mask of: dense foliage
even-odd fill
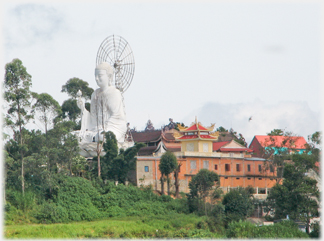
[[[4,135],[4,173],[5,199],[4,205],[6,226],[11,226],[13,231],[6,231],[6,237],[44,237],[42,236],[18,236],[19,231],[15,231],[14,224],[68,223],[72,222],[123,219],[133,220],[141,226],[140,230],[117,230],[114,226],[110,229],[102,228],[96,232],[89,231],[85,236],[92,237],[189,238],[279,238],[308,237],[291,222],[284,222],[269,226],[259,227],[245,221],[252,212],[254,199],[248,189],[232,190],[224,195],[218,187],[219,176],[214,172],[202,169],[192,177],[189,186],[190,194],[179,193],[178,177],[180,165],[173,153],[167,152],[163,154],[159,168],[162,174],[161,182],[168,181],[168,196],[156,194],[150,186],[138,188],[129,182],[129,174],[135,170],[137,153],[144,144],[137,143],[132,147],[125,150],[118,148],[115,136],[112,132],[105,133],[105,141],[100,143],[106,153],[101,159],[101,165],[98,169],[99,160],[95,156],[91,162],[79,155],[79,145],[73,130],[77,129],[79,124],[80,111],[76,104],[77,92],[81,88],[83,97],[88,101],[93,91],[86,82],[76,78],[70,79],[61,89],[71,97],[60,106],[55,99],[46,93],[39,94],[30,92],[31,78],[19,58],[6,65],[4,88],[4,96],[6,108],[5,127],[12,130],[10,135]],[[320,152],[318,147],[321,141],[320,132],[311,135],[307,151],[310,155],[285,155],[278,156],[277,166],[284,167],[284,160],[290,159],[290,163],[286,164],[283,172],[284,180],[273,188],[266,203],[269,210],[275,210],[275,218],[283,218],[287,215],[293,219],[305,221],[309,232],[310,218],[318,216],[318,202],[319,194],[315,181],[304,174],[314,168]],[[171,197],[169,175],[173,173],[175,177],[176,198]],[[30,120],[36,123],[37,118],[42,126],[38,129],[28,130],[26,126]],[[314,231],[310,233],[310,237],[318,237],[320,232],[319,225],[314,223]],[[236,132],[230,130],[236,139],[246,144],[242,135],[236,136]],[[60,236],[62,232],[55,236],[43,236],[46,237],[80,237],[78,236]],[[40,226],[41,231],[50,226]],[[220,126],[219,131],[228,131]],[[70,230],[65,226],[60,226],[65,230]]]
[[[101,218],[116,217],[158,215],[163,215],[175,213],[189,213],[185,199],[173,199],[168,196],[160,196],[155,194],[150,188],[142,189],[132,186],[126,186],[122,184],[116,185],[112,182],[105,183],[99,180],[90,181],[80,177],[73,177],[57,175],[54,178],[55,185],[52,190],[52,196],[46,200],[39,196],[38,197],[31,193],[22,198],[18,191],[12,191],[7,192],[7,199],[11,206],[9,207],[6,218],[7,223],[15,222],[15,214],[19,208],[31,217],[36,219],[35,222],[50,223],[77,221],[88,220],[86,221],[95,220]]]
[[[309,234],[310,219],[319,216],[318,210],[319,206],[319,196],[320,194],[317,185],[317,181],[304,174],[311,168],[315,166],[315,160],[309,155],[305,154],[299,155],[295,154],[291,156],[291,163],[285,165],[283,176],[284,178],[282,185],[278,184],[273,187],[271,192],[267,199],[267,205],[275,210],[275,218],[277,219],[286,217],[287,215],[294,220],[300,220],[306,222],[306,229]]]
[[[239,189],[233,189],[229,191],[226,195],[225,193],[222,203],[224,205],[224,209],[226,217],[226,223],[229,223],[233,221],[245,220],[246,218],[252,214],[253,208],[253,198],[252,194],[248,192],[248,190],[241,188],[237,188]]]
[[[285,221],[277,223],[273,225],[259,227],[249,222],[245,221],[240,221],[238,222],[234,222],[230,223],[226,232],[226,236],[229,238],[247,239],[245,238],[253,239],[251,238],[258,239],[262,239],[266,238],[271,239],[275,239],[282,238],[280,239],[289,238],[308,238],[309,236],[305,233],[299,230],[298,229],[296,224],[292,221]]]

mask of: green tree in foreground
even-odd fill
[[[270,207],[274,209],[276,219],[285,218],[288,214],[290,219],[304,221],[306,224],[306,232],[309,233],[310,220],[315,217],[319,216],[318,210],[319,206],[319,191],[317,187],[317,181],[307,176],[306,173],[313,167],[316,160],[310,155],[304,154],[301,155],[295,154],[292,157],[292,164],[285,164],[283,176],[284,178],[282,185],[276,184],[272,189],[267,199],[267,202]]]
[[[203,201],[205,210],[205,214],[207,217],[207,210],[206,206],[207,198],[208,197],[213,186],[219,181],[219,177],[217,173],[210,171],[206,169],[202,169],[194,176],[193,176],[189,184],[190,191],[189,198],[190,200],[191,198],[191,202],[196,202],[198,206],[198,211],[199,209],[199,204],[202,200]]]
[[[31,94],[30,88],[32,84],[31,77],[28,73],[26,69],[23,65],[21,60],[15,59],[11,62],[5,65],[5,76],[4,87],[5,91],[4,96],[5,101],[9,104],[9,108],[6,115],[5,122],[7,126],[11,127],[14,132],[14,137],[18,143],[18,147],[20,156],[21,166],[21,181],[23,195],[25,190],[24,171],[24,159],[27,148],[25,144],[25,139],[27,138],[24,134],[24,128],[28,121],[33,117],[29,111]]]
[[[222,203],[225,207],[225,212],[226,218],[227,223],[230,223],[232,221],[236,221],[236,222],[240,220],[244,221],[248,216],[252,214],[253,210],[253,200],[252,193],[247,189],[241,188],[237,188],[239,189],[233,189],[224,196]]]
[[[170,194],[170,182],[169,175],[174,171],[175,171],[178,166],[177,158],[176,157],[172,152],[168,151],[161,156],[161,157],[159,165],[159,169],[161,173],[161,184],[163,187],[163,177],[165,176],[167,179],[167,190],[169,196]],[[162,193],[163,195],[163,190]]]

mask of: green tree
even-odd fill
[[[45,133],[47,133],[48,128],[54,124],[54,119],[60,115],[61,115],[61,108],[58,102],[50,95],[46,93],[39,94],[35,93],[34,94],[35,99],[36,97],[36,102],[33,106],[33,110],[39,112],[38,117],[40,121],[44,124],[45,129]]]
[[[175,197],[178,198],[179,198],[179,190],[180,192],[179,187],[180,187],[179,178],[180,169],[182,164],[179,161],[177,165],[177,166],[174,171],[174,175],[175,183],[174,181],[175,189]]]
[[[18,59],[15,59],[11,62],[6,64],[5,68],[5,72],[4,91],[5,89],[4,98],[9,106],[5,120],[7,126],[11,127],[18,141],[18,147],[20,156],[21,166],[21,183],[23,195],[25,190],[24,173],[24,157],[27,150],[26,149],[24,131],[25,126],[28,122],[34,116],[29,112],[30,105],[31,93],[30,88],[32,84],[31,75],[29,75],[25,67],[23,66],[22,61]]]
[[[66,93],[71,97],[74,99],[76,99],[78,90],[81,90],[82,94],[82,98],[83,96],[86,100],[90,100],[91,98],[91,96],[94,90],[91,88],[87,82],[82,80],[78,78],[72,78],[68,80],[65,85],[62,86],[62,88],[61,92]]]
[[[241,188],[236,188],[238,189],[233,189],[229,192],[224,195],[222,203],[223,204],[225,208],[226,222],[229,223],[232,221],[237,221],[241,220],[244,221],[248,216],[252,214],[253,208],[253,197],[251,192],[247,189]]]
[[[245,139],[241,133],[237,134],[236,130],[235,132],[231,127],[230,132],[233,136],[235,141],[242,145],[246,147],[247,145],[246,141],[245,140]]]
[[[178,166],[177,158],[176,157],[172,152],[168,151],[162,154],[159,165],[159,169],[161,173],[161,178],[165,176],[167,179],[167,190],[169,196],[170,194],[170,182],[169,175],[174,171],[175,171]],[[161,184],[163,185],[163,180],[161,180]],[[162,193],[163,195],[163,192]]]
[[[228,132],[228,130],[221,126],[217,128],[216,131],[223,132]]]
[[[245,140],[245,139],[241,133],[237,134],[238,133],[231,128],[230,130],[225,129],[225,128],[221,126],[217,128],[216,131],[221,132],[220,135],[224,137],[227,135],[224,133],[230,133],[232,138],[233,139],[237,142],[242,145],[247,146],[247,144]]]
[[[77,94],[78,90],[81,90],[82,94],[82,96],[87,100],[85,101],[90,100],[92,94],[94,90],[90,88],[88,83],[78,78],[72,78],[67,81],[65,85],[62,86],[62,88],[61,92],[66,93],[71,97],[69,99],[64,101],[61,108],[62,110],[62,118],[69,118],[69,120],[73,121],[77,125],[73,128],[78,131],[81,127],[79,122],[76,121],[80,118],[81,111],[77,105]],[[90,103],[86,101],[85,105],[85,106],[88,111],[90,111]]]
[[[281,129],[274,129],[269,133],[267,133],[267,135],[272,136],[283,136],[284,135],[284,131]]]
[[[314,217],[318,217],[319,199],[319,192],[316,180],[306,175],[310,169],[314,168],[315,160],[310,155],[304,154],[295,154],[291,156],[291,163],[285,165],[283,175],[284,179],[282,185],[277,184],[272,188],[270,193],[267,198],[267,202],[270,208],[274,209],[275,213],[275,218],[285,218],[288,214],[291,219],[296,220],[305,221],[307,234],[309,232],[310,220]]]
[[[199,203],[202,199],[203,201],[205,210],[205,214],[207,217],[207,210],[206,206],[207,198],[208,197],[213,186],[215,186],[216,182],[219,182],[219,177],[217,173],[210,171],[206,169],[202,169],[194,176],[193,176],[189,184],[190,191],[189,198],[191,201],[198,202],[198,210],[199,208]]]
[[[26,187],[31,189],[36,192],[41,192],[43,196],[51,196],[53,188],[55,185],[55,180],[54,176],[58,173],[65,175],[72,175],[73,162],[73,158],[79,155],[79,149],[78,142],[75,136],[71,134],[73,123],[61,121],[56,123],[52,129],[48,130],[47,134],[32,130],[28,135],[29,138],[26,141],[28,152],[26,152],[26,167],[25,173]],[[15,146],[11,145],[6,149],[15,156],[13,148]]]
[[[135,156],[136,156],[140,148],[146,145],[142,143],[137,143],[132,147],[125,150],[124,149],[120,149],[118,154],[118,147],[116,138],[113,132],[109,131],[105,135],[105,142],[103,146],[105,154],[101,159],[102,160],[101,164],[102,172],[102,179],[118,181],[121,183],[126,183],[128,175],[130,171],[135,170],[136,166],[136,160]]]
[[[320,161],[321,143],[321,132],[317,131],[311,135],[308,136],[308,142],[306,145],[306,153],[310,154],[318,161]]]
[[[77,105],[77,100],[75,99],[69,99],[64,101],[61,107],[62,111],[62,116],[63,118],[67,118],[72,121],[76,122],[76,120],[80,117],[81,111]]]
[[[86,170],[88,167],[88,163],[86,158],[80,155],[78,155],[72,158],[72,172],[75,176],[84,177],[86,172]]]

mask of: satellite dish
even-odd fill
[[[111,35],[104,40],[101,44],[99,48],[97,53],[96,64],[97,65],[103,62],[109,63],[114,69],[114,79],[115,87],[121,91],[121,94],[125,92],[131,83],[134,75],[135,67],[135,63],[133,53],[130,46],[126,40],[120,36],[115,35]]]

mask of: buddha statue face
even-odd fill
[[[102,63],[98,65],[95,70],[95,78],[98,86],[103,89],[107,88],[108,86],[112,86],[113,82],[112,84],[113,68],[107,63]]]
[[[105,88],[111,85],[111,80],[110,82],[106,71],[107,70],[96,69],[95,72],[95,77],[97,84],[100,88]]]

